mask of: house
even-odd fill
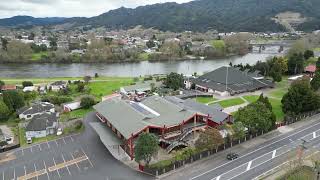
[[[122,99],[121,97],[116,97],[108,99],[94,106],[97,118],[100,119],[101,123],[94,122],[90,124],[96,131],[104,145],[112,152],[114,147],[121,149],[132,159],[134,158],[134,143],[142,132],[152,133],[158,136],[159,144],[169,152],[181,144],[188,146],[185,141],[193,132],[205,129],[207,127],[217,127],[225,123],[232,123],[232,119],[230,115],[214,109],[208,106],[202,105],[193,101],[183,100],[173,97],[150,96],[139,102]]]
[[[251,92],[262,89],[267,88],[273,88],[275,84],[271,81],[266,79],[260,75],[256,73],[243,72],[236,68],[232,67],[228,67],[224,66],[217,69],[213,71],[194,79],[187,80],[186,79],[184,83],[188,89],[188,84],[194,84],[196,89],[204,92],[221,95],[221,96],[225,96],[238,94],[246,92]]]
[[[120,88],[120,92],[123,94],[128,95],[137,95],[143,97],[149,92],[152,90],[152,83],[154,86],[154,88],[157,88],[161,86],[162,84],[162,82],[153,81],[151,80],[152,81],[139,82],[134,85],[123,87]]]
[[[79,101],[75,102],[74,102],[63,104],[63,108],[64,112],[70,112],[81,108],[81,102]]]
[[[24,119],[27,120],[31,119],[35,116],[43,113],[46,112],[54,113],[55,112],[55,108],[53,104],[46,102],[40,102],[35,104],[30,107],[24,107],[18,110],[17,109],[17,113],[20,119]]]
[[[56,92],[60,90],[65,89],[67,86],[67,82],[63,81],[57,81],[55,82],[51,84],[50,83],[50,87],[52,91],[56,91]]]
[[[43,113],[34,116],[27,125],[26,128],[26,137],[29,138],[38,138],[45,137],[48,135],[54,134],[55,133],[57,128],[58,128],[58,123],[57,119],[58,115],[55,113]]]
[[[316,65],[307,65],[309,66],[305,67],[304,72],[308,74],[310,76],[308,77],[313,77],[315,73],[317,68],[316,69]]]
[[[15,90],[17,89],[16,85],[4,85],[0,87],[1,92],[2,91],[6,91]]]
[[[28,92],[37,91],[37,87],[33,86],[27,86],[29,87],[24,87],[23,92]]]

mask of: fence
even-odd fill
[[[244,138],[230,141],[219,146],[215,149],[207,150],[197,153],[194,154],[188,158],[184,160],[178,161],[173,161],[168,165],[164,167],[158,168],[153,168],[146,166],[147,167],[143,167],[143,171],[147,173],[151,174],[155,176],[158,176],[173,170],[175,170],[179,168],[185,166],[183,165],[189,164],[195,161],[205,158],[222,151],[229,148],[247,141],[252,139],[263,134],[263,132],[259,132],[259,133],[249,135],[248,133]]]
[[[277,124],[278,128],[279,127],[292,124],[306,118],[311,117],[320,113],[320,108],[319,110],[313,111],[308,112],[297,115],[286,115],[284,118],[284,122]]]

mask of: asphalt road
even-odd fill
[[[251,149],[245,154],[241,154],[239,158],[233,161],[227,162],[218,166],[210,166],[205,169],[201,170],[190,175],[189,173],[188,177],[178,177],[181,178],[187,178],[193,180],[219,180],[242,179],[251,179],[269,170],[273,167],[280,164],[286,160],[286,156],[289,152],[297,150],[297,146],[299,146],[302,142],[301,138],[305,140],[309,143],[314,143],[319,144],[320,134],[320,121],[311,124],[307,126],[297,129],[292,132],[285,134],[279,136],[267,141],[264,143]]]
[[[0,180],[24,179],[45,180],[53,180],[57,179],[74,180],[124,180],[131,179],[135,180],[146,179],[155,179],[152,177],[141,173],[128,167],[117,160],[112,156],[101,142],[98,136],[88,123],[97,120],[94,113],[89,113],[84,120],[86,127],[85,132],[81,134],[64,137],[53,141],[46,142],[25,148],[16,149],[11,152],[16,159],[0,163]]]

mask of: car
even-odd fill
[[[27,137],[27,144],[31,144],[32,142],[32,138],[31,137]]]
[[[227,156],[227,157],[228,160],[232,160],[237,159],[239,155],[235,153],[229,153]]]
[[[57,131],[56,135],[57,133],[57,137],[58,136],[62,135],[62,128],[58,128]]]

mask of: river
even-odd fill
[[[8,77],[12,78],[17,77],[42,78],[49,77],[79,77],[87,75],[93,76],[96,72],[101,76],[135,77],[153,74],[166,74],[172,72],[187,74],[191,74],[195,72],[199,74],[213,70],[222,66],[227,66],[231,62],[234,64],[254,64],[258,61],[265,61],[269,57],[276,55],[274,54],[264,54],[250,53],[245,56],[211,60],[194,60],[176,61],[154,62],[145,61],[136,63],[121,63],[107,64],[91,63],[81,64],[77,63],[71,64],[22,64],[0,64],[0,77]]]

